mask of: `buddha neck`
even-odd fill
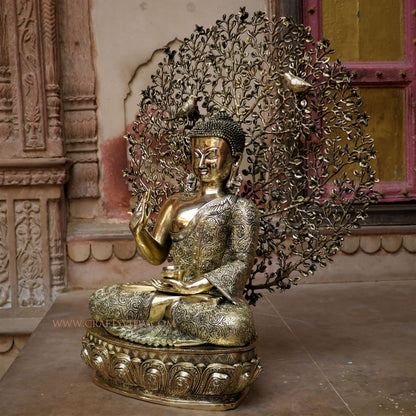
[[[205,199],[215,199],[215,198],[224,196],[226,194],[223,183],[200,183],[199,193],[199,197]]]

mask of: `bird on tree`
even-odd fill
[[[199,117],[200,115],[197,103],[199,99],[196,95],[191,95],[183,104],[179,109],[175,115],[168,119],[167,120],[167,121],[171,121],[183,118],[187,118],[191,121],[196,121]]]
[[[312,85],[301,78],[294,75],[290,72],[286,72],[283,76],[283,81],[284,85],[292,91],[296,93],[300,93],[305,92],[310,88],[312,87]]]

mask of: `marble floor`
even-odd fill
[[[255,309],[256,323],[259,335],[258,350],[264,370],[239,408],[228,412],[233,415],[372,416],[397,415],[416,416],[416,280],[389,282],[313,284],[302,284],[284,293],[266,294]],[[64,416],[75,415],[159,415],[212,415],[225,413],[177,409],[143,402],[103,390],[92,383],[92,372],[80,358],[83,319],[88,319],[87,307],[88,291],[71,291],[61,295],[31,337],[0,383],[0,416],[20,415]],[[56,324],[58,320],[79,320],[82,324],[60,329]]]

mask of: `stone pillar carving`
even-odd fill
[[[54,298],[59,291],[65,288],[66,284],[65,255],[65,245],[62,236],[64,234],[63,223],[61,216],[63,210],[61,202],[59,199],[50,199],[48,202],[48,224],[49,246],[49,251],[51,283],[52,297]]]
[[[42,234],[41,211],[40,200],[36,199],[25,199],[23,200],[14,200],[13,205],[15,240],[16,273],[17,277],[17,305],[20,307],[36,307],[45,305],[45,289],[43,279],[43,263],[42,242],[41,238]]]
[[[45,86],[47,105],[48,134],[51,141],[62,143],[62,135],[61,106],[59,79],[60,69],[60,62],[58,52],[56,20],[57,22],[57,13],[55,0],[43,0],[42,5],[43,37],[43,47],[45,62]]]
[[[1,71],[7,75],[2,78],[3,86],[6,82],[7,76],[10,71],[13,133],[6,138],[2,136],[2,157],[63,157],[61,103],[60,82],[59,78],[60,70],[58,55],[58,43],[56,27],[56,7],[55,0],[2,0],[2,20],[0,31],[5,24],[7,30],[4,32],[7,43],[2,42],[1,51],[2,61],[0,67],[10,69]]]
[[[12,105],[11,75],[10,68],[10,64],[8,46],[8,38],[7,31],[8,17],[5,10],[5,5],[2,0],[0,3],[0,143],[10,138],[13,130]]]
[[[9,275],[9,263],[8,236],[7,211],[7,205],[6,201],[0,199],[0,308],[11,308],[10,280]]]
[[[16,0],[13,5],[14,13],[11,13],[12,26],[15,28],[15,42],[11,43],[17,46],[15,53],[15,65],[18,70],[14,72],[15,76],[15,84],[17,88],[17,99],[18,125],[19,137],[23,144],[23,151],[40,150],[46,150],[46,103],[42,84],[44,82],[41,63],[41,49],[39,23],[39,5],[37,1],[32,1]]]
[[[60,33],[62,41],[61,54],[63,83],[64,123],[66,154],[73,162],[70,181],[68,185],[68,195],[69,199],[88,198],[99,198],[98,179],[97,133],[95,82],[95,74],[92,56],[92,44],[90,30],[89,2],[85,0],[61,0],[59,4],[61,15],[65,17],[62,21],[60,27]]]
[[[64,187],[68,177],[68,162],[63,156],[63,130],[59,48],[57,27],[58,17],[57,0],[1,0],[0,5],[0,318],[31,317],[42,316],[49,306],[56,292],[65,286],[65,265],[64,258],[66,214],[64,208]]]

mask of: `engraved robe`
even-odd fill
[[[178,232],[171,232],[172,245],[171,252],[174,265],[181,265],[184,269],[183,281],[188,282],[204,277],[214,286],[208,292],[204,292],[217,300],[216,304],[204,302],[192,303],[180,300],[175,303],[170,311],[175,328],[106,329],[111,333],[131,341],[153,345],[164,345],[160,337],[167,336],[166,345],[175,345],[175,338],[184,340],[178,343],[209,343],[226,346],[237,346],[247,344],[254,340],[255,334],[252,311],[243,298],[243,292],[252,268],[257,243],[259,220],[257,208],[248,200],[232,195],[228,195],[208,202],[201,207],[186,228]],[[90,308],[93,319],[136,320],[147,320],[155,292],[124,290],[119,284],[95,291],[90,302]]]

